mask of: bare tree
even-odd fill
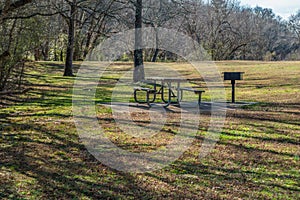
[[[171,20],[176,19],[174,18],[179,18],[179,16],[183,15],[183,9],[181,9],[179,5],[181,1],[155,0],[150,0],[144,3],[144,5],[145,11],[143,15],[143,23],[147,25],[152,27],[155,31],[156,35],[156,47],[153,52],[153,54],[151,60],[152,62],[156,62],[160,50],[158,47],[159,45],[158,28],[162,27],[166,27],[166,26],[173,29]],[[174,24],[178,29],[178,24]]]
[[[292,30],[296,35],[298,39],[300,45],[300,9],[296,14],[291,16],[289,20],[289,25]]]

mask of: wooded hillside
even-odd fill
[[[139,1],[129,0],[2,0],[0,4],[0,39],[1,43],[0,52],[0,91],[8,87],[13,73],[16,80],[20,79],[20,74],[23,70],[22,63],[26,60],[65,61],[65,76],[73,75],[72,68],[72,61],[85,59],[89,52],[103,40],[121,31],[129,30],[135,27],[136,17],[136,9]],[[300,11],[286,20],[275,15],[271,9],[259,7],[253,9],[241,6],[237,0],[213,0],[208,3],[198,0],[147,0],[142,2],[142,19],[143,27],[160,27],[178,30],[188,35],[201,44],[214,60],[230,60],[234,59],[245,60],[264,60],[268,61],[279,60],[296,60],[300,58],[299,50],[300,42]],[[177,60],[177,56],[158,49],[144,50],[144,60],[149,61]],[[133,60],[133,52],[119,59],[128,60]]]

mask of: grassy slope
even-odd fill
[[[228,199],[240,198],[245,199],[296,199],[300,197],[299,151],[300,125],[300,62],[265,63],[257,62],[236,62],[217,62],[220,71],[244,71],[246,80],[239,82],[237,92],[238,98],[248,101],[258,101],[262,103],[240,110],[230,111],[220,140],[214,151],[206,159],[198,160],[199,148],[206,129],[208,125],[209,115],[203,115],[199,134],[192,147],[177,161],[170,166],[156,172],[144,174],[128,174],[119,172],[104,166],[91,156],[80,142],[72,118],[71,107],[73,78],[65,78],[61,77],[63,66],[59,63],[39,63],[31,64],[27,71],[26,80],[35,89],[24,95],[16,97],[12,96],[0,100],[9,106],[0,109],[0,198],[73,198],[93,199],[105,198],[118,199],[122,198],[135,199],[183,198]],[[138,149],[130,149],[148,151],[165,144],[176,130],[172,121],[164,129],[161,137],[140,141],[119,133],[113,121],[110,109],[99,107],[99,122],[103,125],[113,141],[125,148],[131,148],[123,144],[132,144]],[[109,101],[110,89],[115,81],[112,75],[103,80],[98,91],[104,91],[97,95],[98,101]],[[168,64],[189,74],[183,64]],[[115,70],[128,69],[128,65],[117,65]],[[226,82],[227,90],[231,90]]]

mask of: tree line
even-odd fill
[[[289,20],[284,20],[275,14],[271,9],[259,7],[253,8],[241,6],[237,0],[212,0],[208,2],[199,0],[80,0],[1,0],[0,5],[0,40],[2,44],[0,48],[0,91],[13,87],[20,82],[24,68],[23,63],[27,60],[64,61],[65,65],[64,76],[73,76],[72,66],[74,60],[84,60],[90,51],[102,41],[121,31],[142,27],[152,27],[156,29],[160,27],[174,29],[184,33],[191,37],[204,47],[214,60],[230,60],[234,59],[245,60],[286,60],[299,59],[300,31],[300,12],[290,16]],[[155,62],[156,61],[175,60],[179,59],[174,54],[158,49],[138,50],[123,56],[120,60],[134,60],[135,67],[143,65],[143,60]],[[140,68],[135,68],[137,72],[143,73]],[[136,37],[142,34],[136,32]]]

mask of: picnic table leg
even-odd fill
[[[202,92],[200,92],[198,98],[198,104],[200,110],[201,101],[202,93]]]
[[[153,99],[150,101],[149,99],[149,103],[154,103],[156,99],[156,94],[160,92],[156,92],[156,87],[157,89],[156,82],[155,80],[154,82],[154,86]],[[150,96],[149,94],[149,98],[150,100]]]
[[[154,90],[156,91],[157,86],[156,85],[156,81],[154,81]]]
[[[181,102],[183,98],[183,91],[184,90],[180,89],[180,101],[178,102]]]
[[[161,86],[157,93],[158,94],[162,94],[163,84],[163,82],[161,82]],[[157,87],[156,84],[156,80],[155,83],[155,89]]]
[[[134,90],[134,98],[135,102],[140,103],[137,98],[137,90]]]
[[[173,83],[169,82],[171,83],[168,83],[168,104],[170,105],[171,104],[172,96],[173,90],[172,92],[171,85]]]
[[[164,96],[164,91],[165,85],[164,87],[164,82],[162,82],[162,89],[161,98],[164,103],[169,104],[173,103],[177,103],[179,102],[178,99],[178,91],[176,88],[177,92],[177,95],[175,95],[174,91],[172,89],[172,85],[171,87],[172,82],[167,82],[168,95],[168,99],[166,100]],[[173,102],[172,103],[172,99],[173,97],[177,97],[177,100]]]
[[[165,100],[164,95],[164,90],[165,86],[163,85],[165,84],[162,80],[161,93],[161,98],[163,102],[167,104],[168,102],[169,101]]]
[[[178,105],[181,100],[183,98],[180,96],[182,96],[180,88],[180,82],[178,82],[177,85],[177,101]]]
[[[148,106],[151,107],[151,105],[149,99],[149,92],[147,92],[146,95],[146,101]]]
[[[171,88],[171,82],[169,82],[167,83],[168,91],[168,102],[167,100],[166,105],[163,106],[166,108],[171,104],[172,91]]]

